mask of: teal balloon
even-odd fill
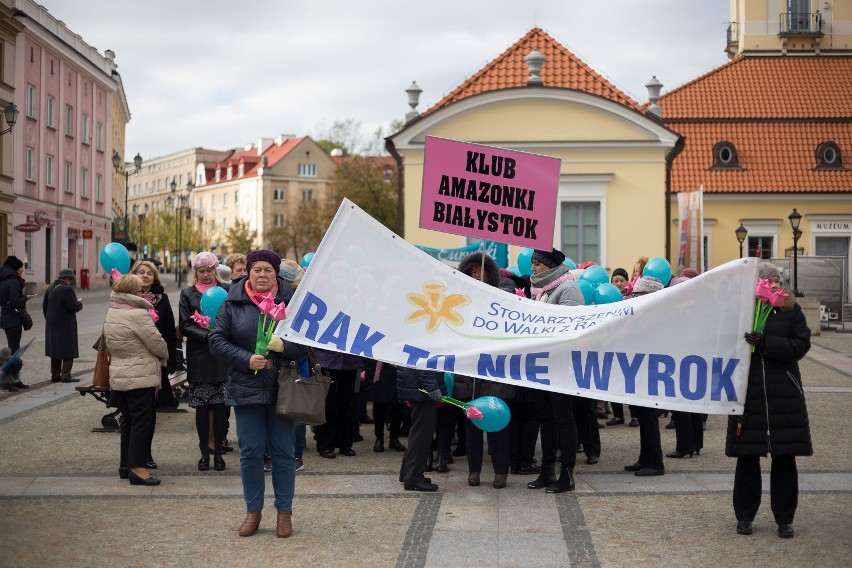
[[[227,292],[222,288],[218,286],[214,286],[203,293],[200,303],[202,314],[211,318],[211,326],[214,322],[217,314],[221,306],[224,302],[227,296]]]
[[[589,305],[593,303],[595,299],[595,288],[590,282],[581,279],[576,282],[581,291],[584,297],[585,305]]]
[[[314,258],[315,254],[314,252],[309,252],[304,255],[303,256],[300,262],[300,266],[303,268],[307,268],[310,264]]]
[[[595,303],[599,305],[621,301],[623,298],[621,293],[617,287],[610,283],[605,283],[598,286],[595,291]]]
[[[584,280],[590,283],[594,289],[603,284],[609,282],[609,277],[607,274],[605,269],[599,265],[594,265],[585,269],[578,279]]]
[[[106,245],[100,253],[100,262],[105,271],[108,273],[114,269],[125,275],[129,270],[131,261],[128,250],[122,245],[115,242],[111,242]]]
[[[448,372],[444,372],[444,382],[446,386],[448,396],[452,396],[454,385],[455,380],[454,377],[454,373]]]
[[[517,266],[521,273],[521,275],[531,275],[532,271],[532,264],[531,259],[534,252],[534,249],[528,247],[524,247],[518,255]]]
[[[516,266],[509,266],[506,270],[516,276],[522,276],[520,269]]]
[[[654,257],[648,261],[643,270],[643,276],[649,276],[658,279],[664,286],[668,285],[671,278],[671,265],[665,258],[659,257]]]
[[[569,268],[569,270],[573,270],[577,268],[577,266],[575,262],[570,258],[566,257],[567,258],[561,263]]]
[[[509,423],[511,415],[508,405],[502,399],[492,396],[484,396],[473,400],[470,404],[476,407],[483,415],[483,419],[470,419],[473,424],[485,432],[496,432],[504,429]]]

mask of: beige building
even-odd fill
[[[249,144],[215,163],[200,164],[196,167],[195,186],[190,198],[193,216],[203,229],[205,241],[202,246],[221,255],[225,253],[227,232],[238,220],[246,223],[251,231],[257,231],[256,246],[269,246],[270,231],[287,226],[287,218],[302,204],[322,203],[337,163],[310,138],[280,135],[274,138],[262,138],[255,144]],[[291,251],[280,251],[287,254]]]
[[[404,238],[414,244],[450,249],[468,244],[464,237],[419,228],[424,139],[429,135],[557,157],[561,160],[553,244],[578,263],[590,259],[610,268],[631,267],[638,256],[661,256],[665,254],[665,212],[663,196],[666,183],[667,158],[673,153],[680,136],[643,111],[639,105],[542,30],[536,27],[421,115],[410,120],[402,130],[389,138],[389,145],[402,163],[404,175]],[[526,62],[538,58],[543,59],[540,72]],[[514,263],[518,250],[510,250],[510,264]]]

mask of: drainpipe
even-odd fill
[[[404,191],[403,161],[402,157],[397,151],[390,137],[385,139],[385,148],[395,160],[397,167],[397,192],[398,200],[397,213],[398,217],[397,224],[397,234],[404,239],[404,203],[403,199]]]
[[[665,258],[671,262],[671,217],[672,179],[671,181],[673,160],[683,151],[685,145],[684,136],[679,136],[674,146],[666,156],[665,165],[665,222],[666,226],[665,235]]]

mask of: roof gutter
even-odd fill
[[[672,188],[672,168],[674,159],[682,152],[685,146],[685,139],[681,134],[678,138],[675,144],[666,156],[665,163],[665,258],[671,262],[671,223],[672,219],[671,210]]]
[[[404,239],[404,202],[403,198],[404,192],[404,169],[402,156],[398,152],[390,137],[385,139],[385,148],[391,155],[395,161],[397,166],[397,195],[398,199],[397,212],[397,234]]]

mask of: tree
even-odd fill
[[[246,253],[254,249],[257,238],[257,231],[249,229],[248,223],[242,220],[237,220],[232,227],[228,229],[225,236],[227,248],[230,253]]]
[[[389,229],[395,231],[397,227],[397,206],[398,202],[397,183],[397,172],[395,162],[389,158],[370,158],[355,156],[347,159],[335,170],[329,187],[331,204],[339,204],[343,198],[348,198]],[[336,208],[328,213],[333,216]],[[330,216],[325,225],[330,224]]]
[[[315,251],[328,227],[331,218],[327,212],[328,204],[313,200],[308,201],[301,201],[297,206],[288,208],[283,211],[283,221],[282,226],[273,228],[267,231],[267,239],[269,248],[278,251],[284,257],[298,261],[305,253]]]

